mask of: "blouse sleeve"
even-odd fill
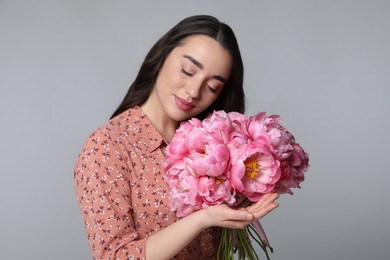
[[[77,199],[82,215],[89,243],[94,259],[145,259],[145,254],[146,238],[139,240],[137,232],[134,227],[134,221],[131,215],[132,210],[131,201],[131,190],[129,178],[128,162],[124,162],[121,152],[121,144],[112,140],[107,134],[100,132],[95,132],[88,139],[80,153],[74,169],[74,182]]]

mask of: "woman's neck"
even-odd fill
[[[152,104],[147,102],[140,106],[140,107],[144,113],[149,119],[157,130],[165,140],[165,141],[169,143],[172,139],[174,135],[179,124],[178,122],[173,120],[164,113],[159,109],[155,108]]]

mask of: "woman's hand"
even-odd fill
[[[233,208],[224,204],[222,205],[211,206],[206,209],[197,211],[185,217],[165,228],[149,236],[146,242],[146,253],[147,259],[170,259],[192,241],[203,229],[214,226],[244,229],[252,222],[264,216],[279,205],[274,201],[278,198],[278,194],[265,194],[258,202],[246,207]],[[175,237],[175,243],[172,242],[172,237]]]
[[[247,225],[263,217],[274,209],[280,205],[274,201],[280,196],[276,193],[265,194],[258,202],[246,207],[234,208],[228,206],[224,204],[222,205],[211,206],[205,209],[206,214],[205,224],[207,225],[206,227],[216,226],[230,228],[238,228],[243,229],[247,227]]]
[[[263,217],[271,211],[279,206],[279,204],[275,200],[279,198],[279,194],[275,193],[270,193],[265,195],[259,200],[259,201],[245,208],[247,211],[252,213],[254,217],[254,220],[257,220]]]

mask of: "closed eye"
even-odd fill
[[[192,74],[187,71],[182,67],[181,70],[181,72],[187,76],[191,77],[194,75]]]
[[[210,91],[211,92],[214,94],[215,94],[219,91],[216,89],[211,87],[210,85],[206,84],[206,85]]]

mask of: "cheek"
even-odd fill
[[[218,96],[213,94],[207,93],[202,96],[202,106],[206,107],[206,108],[212,104],[218,97]]]
[[[172,90],[173,89],[177,88],[176,86],[178,81],[177,76],[176,76],[170,71],[166,69],[162,69],[164,70],[161,70],[156,82],[156,86],[159,93],[164,94],[170,94]]]
[[[165,81],[164,81],[167,86],[164,87],[171,88],[180,88],[183,84],[183,80],[181,76],[177,70],[173,69],[168,69],[170,70],[166,70],[164,75]]]
[[[181,88],[183,85],[184,84],[183,81],[180,76],[176,75],[172,75],[170,79],[170,82],[173,88]]]

